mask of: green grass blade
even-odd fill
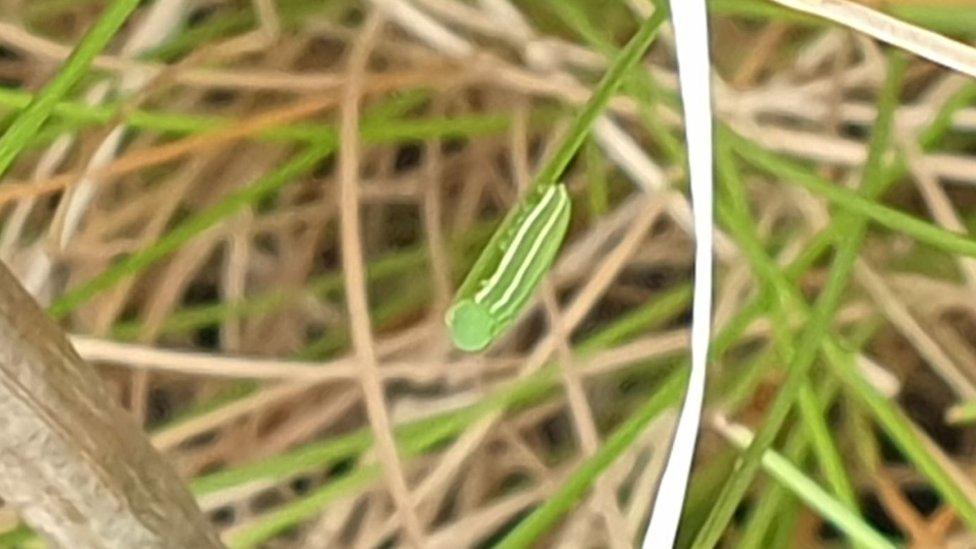
[[[858,503],[855,491],[844,466],[844,461],[831,434],[831,430],[827,422],[828,410],[823,401],[813,387],[811,383],[807,382],[801,388],[798,398],[798,404],[803,425],[808,436],[812,443],[821,470],[831,487],[834,494],[846,507],[849,513],[857,515],[858,511]]]
[[[396,429],[398,443],[406,457],[419,455],[452,438],[488,413],[515,408],[526,402],[534,401],[549,393],[556,384],[555,369],[551,368],[520,381],[509,388],[465,409],[442,416],[416,422]],[[369,429],[364,429],[332,441],[316,444],[301,455],[278,456],[234,470],[213,474],[193,484],[194,492],[199,494],[239,485],[257,478],[281,479],[297,472],[355,457],[373,445],[373,435]],[[291,502],[234,533],[230,539],[233,547],[250,547],[265,541],[320,512],[323,507],[340,498],[354,493],[370,485],[381,477],[381,470],[375,465],[358,468],[333,480],[310,495]],[[326,463],[317,460],[325,458]]]
[[[794,513],[800,502],[782,483],[775,482],[767,485],[765,490],[756,493],[756,504],[741,529],[741,534],[736,543],[737,549],[762,549],[769,546],[768,539],[776,524],[784,514]],[[805,436],[805,432],[797,430],[784,445],[784,456],[792,463],[804,463],[810,450],[809,437]],[[737,449],[744,449],[745,444]]]
[[[589,131],[623,81],[624,77],[637,62],[652,43],[660,26],[667,19],[667,11],[663,9],[656,9],[653,15],[644,21],[637,32],[620,52],[595,89],[592,96],[574,121],[560,145],[551,158],[537,175],[533,184],[533,188],[556,183],[563,173],[588,135]]]
[[[262,516],[252,524],[246,524],[231,531],[227,546],[233,549],[242,549],[260,546],[264,542],[292,526],[315,515],[325,506],[352,492],[365,488],[381,476],[381,468],[377,465],[371,465],[357,470],[316,490],[310,495]]]
[[[813,364],[846,288],[866,232],[867,224],[865,219],[851,212],[836,220],[845,238],[839,242],[826,282],[817,300],[805,329],[799,339],[795,353],[789,365],[787,376],[762,425],[743,457],[742,464],[717,497],[716,504],[694,542],[693,547],[710,549],[717,544],[760,467],[763,453],[771,446],[789,414]],[[871,198],[884,187],[883,153],[888,147],[893,118],[907,62],[901,56],[895,56],[889,64],[889,74],[880,98],[878,118],[872,136],[869,156],[864,171],[861,192]],[[727,187],[742,193],[742,184],[730,168],[729,154],[723,145],[725,159],[719,171]],[[720,211],[730,209],[719,207]]]
[[[976,85],[967,85],[943,104],[930,124],[922,131],[918,145],[924,150],[929,151],[938,143],[951,127],[951,120],[958,111],[971,103],[976,96]],[[728,329],[724,329],[713,338],[711,353],[715,361],[739,339],[743,330],[769,307],[771,297],[769,288],[764,288],[760,295],[747,305],[729,321]],[[794,262],[786,268],[786,276],[792,282],[807,271],[833,243],[839,234],[836,223],[832,222],[828,227],[816,234]],[[768,153],[747,140],[720,128],[724,142],[731,143],[739,148],[740,152],[747,148],[757,155]],[[889,166],[884,177],[885,187],[890,185],[905,173],[906,166],[899,158],[895,163]],[[817,177],[814,173],[800,166],[792,165],[806,177]],[[756,158],[752,154],[748,158]]]
[[[617,459],[625,450],[629,448],[654,418],[667,408],[676,404],[683,391],[687,375],[687,368],[683,367],[672,373],[669,377],[653,396],[627,421],[611,434],[597,452],[583,462],[549,499],[524,519],[495,546],[496,549],[518,549],[530,547],[580,501],[603,471]]]
[[[18,526],[0,535],[0,547],[9,548],[21,548],[24,543],[34,538],[34,533],[27,526]]]
[[[0,176],[4,175],[19,153],[30,141],[49,117],[57,104],[86,73],[94,58],[101,52],[139,4],[139,0],[116,0],[109,5],[98,21],[86,34],[51,81],[42,89],[25,109],[12,123],[0,138]]]
[[[730,141],[738,154],[747,162],[787,183],[797,184],[829,200],[841,209],[857,215],[869,218],[878,224],[894,231],[903,233],[919,241],[949,253],[976,257],[976,241],[971,236],[952,232],[897,210],[887,207],[847,189],[831,183],[817,176],[808,170],[790,161],[764,150],[757,145],[733,134],[726,129],[721,132],[723,139]]]
[[[800,503],[794,495],[781,484],[775,482],[762,496],[744,529],[741,537],[737,541],[737,549],[765,549],[769,547],[789,547],[790,540],[794,537],[795,520],[800,508]],[[771,538],[778,534],[785,540],[780,543],[771,542]],[[779,528],[789,528],[789,533],[779,534]]]
[[[886,10],[892,15],[899,18],[941,33],[970,37],[976,35],[976,10],[971,4],[945,5],[939,5],[934,2],[929,2],[930,5],[906,3],[893,3],[888,5]]]
[[[666,96],[656,83],[650,72],[638,66],[631,67],[622,83],[623,91],[633,96],[637,103],[641,120],[646,127],[651,138],[661,149],[667,159],[676,166],[684,166],[684,144],[670,131],[654,108],[656,104]],[[587,44],[608,59],[612,59],[619,55],[620,48],[610,39],[610,34],[598,28],[577,1],[550,0],[547,7],[567,26],[582,37]],[[673,106],[678,104],[676,97],[669,97]],[[659,9],[668,9],[663,4]]]
[[[897,546],[885,538],[856,514],[851,513],[845,505],[831,496],[786,458],[772,450],[766,450],[762,457],[762,466],[769,474],[807,504],[857,543],[873,549],[893,549]],[[746,429],[731,425],[724,428],[725,433],[740,449],[750,445],[753,437]]]
[[[809,382],[803,382],[798,394],[802,422],[807,429],[803,434],[809,434],[821,466],[833,486],[835,493],[839,494],[847,507],[847,512],[856,516],[856,499],[825,420],[825,412],[818,396],[812,391]],[[745,220],[747,215],[743,209],[742,196],[738,196],[739,200],[738,207],[727,205],[737,200],[731,199],[719,203],[719,210],[730,232],[757,270],[762,270],[765,276],[778,276],[779,271],[773,261],[756,261],[757,256],[765,257],[765,252],[761,246],[755,226]],[[796,354],[792,335],[787,333],[789,326],[786,311],[773,307],[775,319],[772,323],[775,347],[782,359],[792,365]],[[764,538],[765,528],[758,525],[772,513],[778,512],[778,508],[756,509],[756,521],[751,521],[742,545],[757,547]],[[788,454],[795,460],[807,449],[807,437],[801,437],[803,448],[795,447],[797,443],[792,444]],[[719,151],[720,172],[727,177],[724,171],[729,160],[727,146]],[[777,294],[776,300],[781,301],[790,297],[784,290]],[[742,474],[741,468],[736,474]]]
[[[830,369],[832,374],[836,376],[848,387],[849,391],[872,416],[907,459],[916,466],[921,474],[930,481],[935,490],[955,511],[969,529],[976,530],[976,503],[961,486],[952,473],[943,468],[941,461],[933,455],[928,443],[919,437],[918,430],[904,412],[892,403],[886,396],[882,394],[859,373],[854,363],[854,357],[836,344],[832,343],[824,348],[827,365]]]
[[[663,292],[644,306],[616,317],[613,323],[604,327],[597,333],[584,339],[578,347],[578,352],[583,354],[617,345],[626,340],[629,335],[652,329],[658,327],[667,320],[675,317],[681,312],[687,309],[692,299],[692,289],[690,284],[683,284]]]
[[[342,272],[334,271],[312,278],[304,287],[291,289],[275,288],[240,300],[219,302],[185,307],[168,316],[159,328],[158,335],[178,335],[218,324],[232,318],[255,318],[275,313],[307,295],[312,295],[319,299],[339,298],[344,290],[344,280]],[[427,262],[428,246],[418,244],[385,254],[369,262],[367,266],[367,279],[371,284],[396,277],[411,276]],[[458,264],[470,263],[470,259],[460,257],[463,251],[474,245],[480,245],[486,241],[496,222],[479,224],[452,240],[451,244],[458,258]],[[137,340],[147,327],[140,320],[117,323],[112,330],[112,336],[117,339],[131,341]]]
[[[908,22],[941,33],[971,38],[976,32],[976,10],[973,6],[960,3],[952,5],[942,5],[935,0],[928,2],[891,2],[880,6],[881,11]],[[761,21],[775,21],[814,27],[821,27],[832,24],[829,21],[783,7],[768,0],[708,0],[709,8],[716,15],[734,16]]]
[[[826,23],[822,20],[806,14],[787,9],[766,0],[709,0],[708,5],[711,12],[720,15],[727,15],[764,20],[776,20],[782,22],[821,26]]]
[[[846,363],[839,361],[837,353],[844,354],[831,341],[824,347],[827,355],[835,359],[828,364],[836,369],[835,375],[846,376],[849,385],[867,386],[871,391],[865,399],[865,406],[871,410],[879,423],[892,438],[900,442],[899,447],[922,471],[928,471],[927,476],[940,493],[964,515],[970,515],[974,505],[944,471],[939,468],[937,462],[914,433],[908,420],[872,387],[863,381],[852,365],[845,371]],[[769,268],[753,263],[753,267],[763,280],[779,280],[782,284],[763,284],[759,296],[739,311],[713,339],[712,352],[714,361],[735,344],[745,329],[774,303],[771,299],[774,293],[782,297],[788,293],[795,280],[817,261],[817,259],[839,234],[832,222],[828,227],[817,234],[797,259],[781,273],[772,261],[767,261]],[[938,143],[950,127],[953,116],[957,111],[971,103],[976,92],[976,86],[969,85],[953,95],[941,108],[931,123],[922,133],[918,143],[925,150],[929,150]],[[905,165],[899,158],[889,167],[884,177],[885,187],[893,182],[904,173]],[[758,147],[736,136],[744,146],[762,152]],[[801,167],[797,167],[798,172],[811,173]],[[787,288],[784,293],[779,287]]]
[[[801,421],[808,431],[820,466],[837,494],[851,510],[857,511],[857,502],[853,489],[844,469],[839,453],[830,435],[830,430],[826,422],[824,408],[808,380],[801,383],[797,394]],[[728,206],[724,208],[723,216],[746,255],[752,257],[752,264],[760,264],[772,271],[774,267],[756,259],[765,255],[757,227],[751,222],[744,190],[737,180],[735,185],[730,185],[724,196],[728,198]],[[786,311],[773,307],[772,312],[773,341],[779,355],[785,363],[792,364],[796,357],[797,347],[789,330],[790,324]],[[720,169],[726,178],[737,178],[735,173],[728,173],[732,166],[728,147],[723,145],[721,151],[723,165]],[[874,194],[881,191],[884,185],[879,166],[876,170],[877,177],[866,186],[865,194]],[[849,224],[839,219],[836,225],[840,231],[849,230]],[[876,157],[880,167],[881,152],[879,148]],[[886,132],[891,129],[880,127],[879,132]],[[789,299],[789,296],[778,296],[779,299]]]

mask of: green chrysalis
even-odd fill
[[[511,324],[528,302],[543,275],[550,267],[560,247],[569,226],[571,204],[564,184],[546,185],[531,195],[505,220],[479,258],[458,291],[455,301],[445,317],[455,345],[462,350],[475,351],[483,349]]]

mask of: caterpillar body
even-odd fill
[[[504,224],[510,225],[497,232],[497,241],[489,243],[488,249],[479,259],[458,292],[457,298],[445,316],[454,344],[462,350],[475,351],[483,349],[514,321],[530,299],[543,275],[547,272],[558,252],[569,226],[571,204],[565,184],[554,184],[545,187],[528,198]]]

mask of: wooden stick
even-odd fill
[[[4,265],[0,264],[0,498],[19,511],[24,520],[56,547],[217,548],[221,546],[181,479],[152,447],[139,428],[109,396],[96,373],[78,356],[61,331],[44,313]]]

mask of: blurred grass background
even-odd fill
[[[189,482],[226,542],[233,547],[523,546],[628,547],[640,540],[681,394],[687,347],[692,261],[683,147],[670,32],[665,23],[641,66],[630,72],[565,177],[575,201],[571,235],[530,314],[483,356],[452,351],[441,318],[454,290],[496,224],[551,154],[597,81],[654,6],[642,0],[496,0],[276,1],[159,0],[141,5],[116,31],[110,15],[125,2],[0,1],[0,103],[6,128],[0,152],[12,161],[0,189],[0,256],[73,335],[77,346]],[[681,534],[682,546],[775,547],[867,546],[968,547],[976,543],[976,486],[973,482],[976,403],[975,141],[976,89],[966,78],[830,23],[759,0],[711,0],[718,137],[718,280],[708,409]],[[883,12],[965,42],[976,35],[976,6],[964,1],[871,2]],[[0,546],[38,545],[12,510],[0,510]],[[91,28],[91,52],[64,59]],[[338,206],[347,189],[355,188],[356,216]],[[379,436],[397,440],[394,457],[373,445]],[[742,453],[753,434],[773,451]],[[378,401],[392,428],[366,411]],[[383,392],[369,391],[369,371],[382,382]]]

